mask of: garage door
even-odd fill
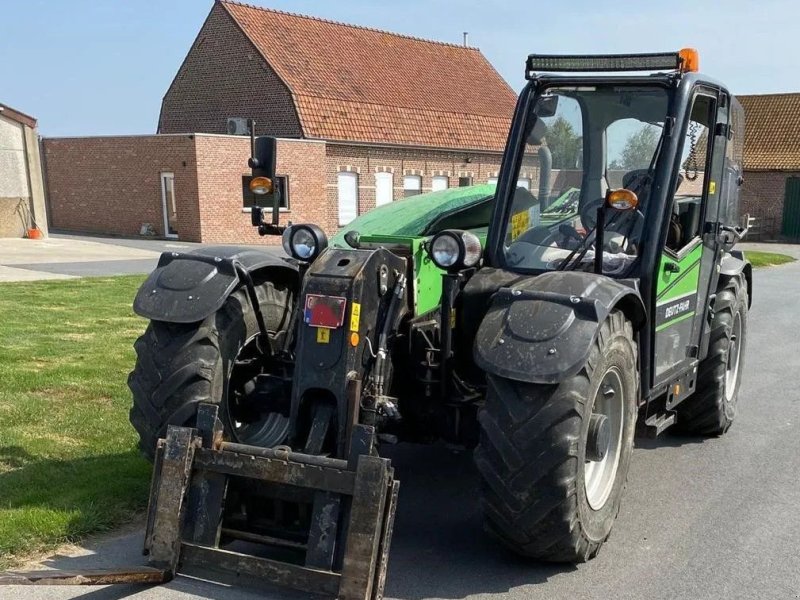
[[[793,240],[800,240],[800,178],[791,177],[786,179],[786,190],[785,194],[782,227],[782,235]]]

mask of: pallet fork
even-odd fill
[[[377,600],[383,597],[388,557],[399,486],[389,460],[370,455],[375,429],[362,425],[353,426],[348,460],[294,453],[284,448],[268,449],[223,441],[217,405],[200,405],[195,428],[169,426],[166,437],[158,441],[150,494],[144,549],[149,565],[141,567],[87,571],[44,571],[0,574],[0,584],[70,584],[103,585],[115,583],[162,584],[187,569],[202,569],[250,576],[281,586],[347,600]],[[240,539],[258,543],[265,547],[292,548],[304,554],[302,564],[219,548],[224,533],[222,520],[228,484],[231,477],[262,481],[272,485],[312,490],[313,506],[305,543],[245,532],[235,532]]]

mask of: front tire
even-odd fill
[[[585,366],[578,374],[556,385],[542,385],[514,381],[490,375],[485,409],[480,414],[481,442],[474,456],[483,482],[482,504],[486,528],[516,553],[543,560],[562,562],[582,562],[594,557],[609,535],[619,509],[632,453],[638,398],[637,356],[631,323],[617,310],[601,326]]]
[[[729,429],[735,418],[739,391],[744,364],[747,332],[748,301],[746,284],[742,277],[733,277],[721,282],[714,304],[714,314],[711,325],[711,336],[707,357],[700,362],[695,393],[676,407],[678,417],[677,428],[685,433],[713,436],[722,435]]]
[[[130,420],[140,437],[139,447],[148,458],[153,458],[157,440],[165,435],[168,425],[189,425],[193,423],[199,403],[218,404],[227,439],[268,446],[281,443],[288,430],[288,419],[279,413],[267,413],[249,423],[232,408],[233,402],[241,396],[242,379],[251,380],[250,361],[259,329],[244,286],[230,294],[220,309],[202,321],[188,324],[151,321],[144,333],[134,344],[138,360],[127,381],[133,397]],[[275,333],[281,343],[289,323],[293,296],[286,284],[264,280],[256,285],[256,291],[268,330]]]

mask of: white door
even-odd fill
[[[177,223],[177,214],[174,184],[174,173],[161,173],[161,181],[162,203],[164,226],[164,235],[168,238],[178,238]]]
[[[393,202],[393,174],[388,172],[375,173],[376,205],[377,206],[384,205]]]
[[[529,191],[530,191],[531,180],[528,178],[520,178],[517,183],[517,187],[521,187]]]
[[[496,177],[491,177],[487,179],[487,182],[488,184],[497,185],[498,182],[498,178]]]
[[[432,191],[438,191],[446,189],[449,187],[449,178],[446,176],[434,176],[432,179],[432,183],[431,187]]]
[[[349,223],[358,216],[358,177],[357,173],[351,172],[340,172],[337,177],[338,197],[338,215],[339,225],[345,225]]]

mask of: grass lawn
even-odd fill
[[[746,251],[745,253],[746,257],[752,264],[754,268],[772,266],[793,262],[795,259],[790,256],[782,254],[769,252],[751,251]]]
[[[132,300],[143,276],[0,284],[0,568],[10,565],[14,557],[45,549],[123,524],[136,512],[146,507],[150,467],[135,449],[136,435],[128,421],[130,395],[125,380],[134,363],[132,344],[146,324],[131,311]]]

